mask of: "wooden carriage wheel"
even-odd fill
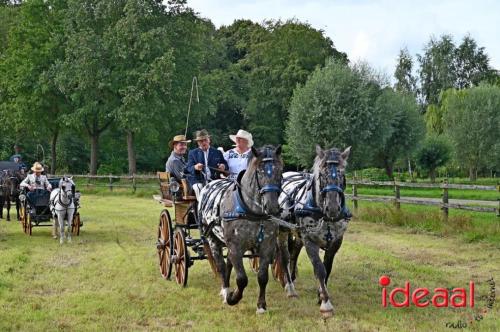
[[[20,206],[19,215],[20,213],[20,218],[19,223],[20,221],[21,225],[23,225],[25,218],[25,208],[23,203],[21,203]],[[23,228],[24,230],[24,225]]]
[[[185,287],[187,283],[188,277],[189,259],[189,255],[187,249],[185,238],[185,234],[183,229],[176,229],[174,237],[174,247],[172,260],[174,264],[175,278],[177,283]]]
[[[81,223],[80,220],[80,214],[76,212],[73,218],[72,225],[72,234],[78,236],[79,236]]]
[[[253,272],[258,273],[260,264],[259,263],[259,257],[250,257],[249,259],[250,267]],[[253,255],[253,252],[252,253]]]
[[[208,243],[204,243],[204,252],[210,265],[210,266],[215,277],[219,276],[218,275],[217,267],[209,245]]]
[[[282,287],[285,287],[286,281],[285,283],[285,278],[284,271],[281,265],[281,261],[280,261],[279,257],[276,257],[272,265],[272,272],[273,278],[277,281],[279,281]]]
[[[32,235],[32,230],[33,226],[31,220],[31,215],[30,213],[26,213],[25,224],[26,229],[25,233],[30,236]]]
[[[158,231],[158,241],[157,248],[159,260],[160,272],[163,278],[170,279],[172,268],[172,260],[171,260],[173,248],[173,235],[172,224],[169,212],[166,209],[161,212],[160,217]]]

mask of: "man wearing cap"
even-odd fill
[[[51,184],[49,182],[46,176],[41,174],[44,170],[43,166],[39,162],[35,162],[31,168],[33,173],[27,175],[27,177],[20,183],[20,188],[25,188],[29,190],[28,195],[27,193],[27,198],[30,203],[33,203],[33,191],[40,189],[44,189],[50,191],[52,190]]]
[[[228,177],[235,180],[240,172],[247,169],[248,163],[252,155],[251,148],[253,144],[252,134],[244,130],[240,129],[236,135],[229,135],[229,137],[235,144],[235,148],[229,150],[224,153],[224,158],[228,164],[230,176]]]
[[[186,161],[184,156],[187,150],[187,144],[191,142],[191,140],[186,140],[186,137],[183,135],[177,135],[169,142],[169,146],[172,150],[171,154],[166,163],[166,171],[180,183],[182,178],[184,177],[184,171],[187,165]]]
[[[187,180],[197,196],[203,185],[211,180],[220,178],[220,171],[224,171],[228,169],[227,163],[223,157],[222,152],[210,146],[210,136],[207,131],[203,129],[196,132],[194,140],[198,143],[198,148],[189,151],[187,169],[189,173]]]

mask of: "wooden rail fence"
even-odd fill
[[[479,204],[474,200],[459,200],[467,204],[449,203],[449,189],[473,190],[478,191],[495,191],[500,193],[500,183],[495,186],[479,185],[449,184],[446,179],[441,183],[418,183],[391,181],[373,181],[352,179],[347,181],[347,185],[350,185],[352,189],[352,194],[345,195],[353,201],[354,211],[359,207],[359,201],[384,202],[393,203],[396,209],[400,209],[401,204],[409,204],[435,206],[441,207],[444,219],[448,218],[449,209],[459,209],[480,212],[496,213],[500,218],[500,199],[497,197],[498,207],[470,205],[473,204]],[[158,188],[158,185],[148,184],[138,184],[137,180],[156,180],[159,178],[155,175],[111,175],[66,175],[78,179],[87,179],[86,187],[108,187],[111,192],[115,188],[132,188],[133,192],[136,192],[137,188],[146,188],[151,189]],[[430,200],[427,198],[408,198],[401,197],[401,188],[421,188],[438,189],[442,190],[441,201]],[[358,195],[359,186],[374,186],[393,187],[394,196]],[[108,179],[107,183],[92,183],[92,180],[103,180]],[[121,183],[121,180],[128,180],[128,183]],[[120,183],[115,183],[115,180],[120,180]],[[60,175],[54,175],[54,177],[60,177]]]

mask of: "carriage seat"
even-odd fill
[[[174,198],[171,194],[169,184],[170,186],[170,180],[171,176],[169,172],[157,172],[158,177],[160,185],[160,190],[163,199],[173,202]],[[196,201],[196,197],[194,195],[190,195],[189,189],[189,185],[186,179],[181,179],[179,194],[175,198],[179,201]]]

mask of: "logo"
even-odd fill
[[[408,307],[411,305],[418,307],[426,307],[431,305],[437,308],[449,308],[447,307],[463,308],[467,307],[474,308],[474,304],[475,288],[474,281],[470,281],[467,287],[450,289],[444,288],[436,288],[432,290],[422,287],[412,289],[410,282],[406,280],[404,288],[396,287],[389,292],[387,288],[391,283],[391,279],[387,276],[380,276],[379,283],[382,287],[381,301],[384,308],[390,306],[397,308],[402,307]],[[398,294],[402,294],[403,300],[401,298]],[[399,296],[399,302],[395,297]]]

